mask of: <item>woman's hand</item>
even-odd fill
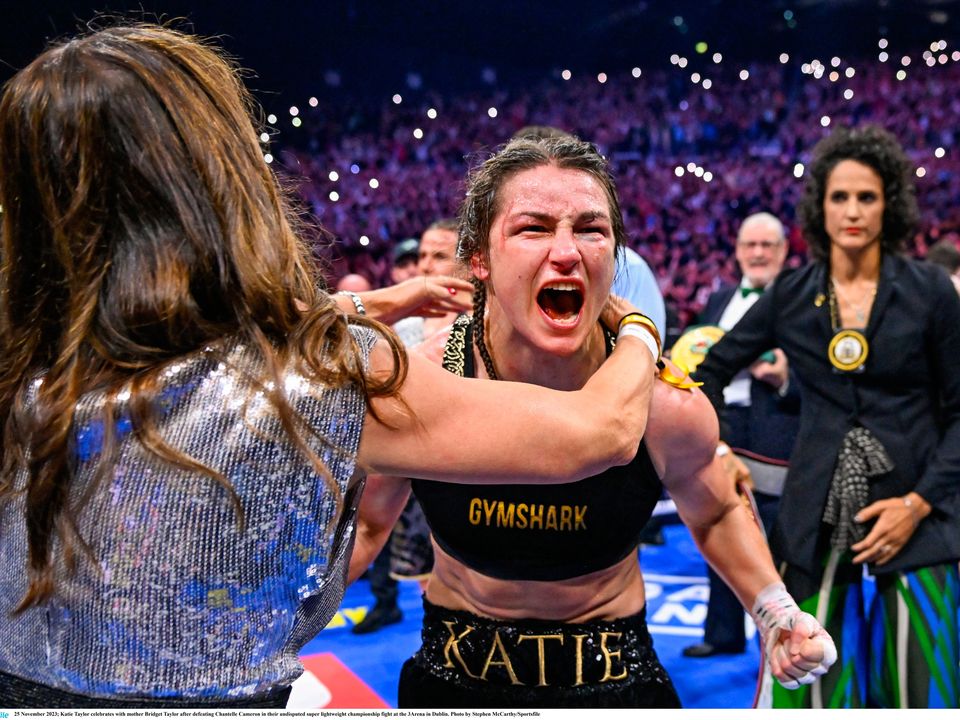
[[[854,563],[872,562],[878,565],[884,565],[894,558],[907,543],[912,536],[920,521],[930,513],[932,507],[914,491],[902,497],[893,497],[877,501],[860,510],[856,517],[857,521],[862,523],[877,518],[874,526],[863,540],[851,546],[851,550],[858,554],[852,559]]]

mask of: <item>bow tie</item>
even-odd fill
[[[764,291],[764,287],[749,287],[741,286],[740,289],[741,297],[746,298],[752,294],[762,295]]]

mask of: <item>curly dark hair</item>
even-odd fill
[[[899,142],[892,134],[877,126],[868,125],[858,128],[839,128],[815,145],[802,197],[797,207],[798,216],[813,260],[825,263],[829,256],[830,239],[826,232],[823,205],[828,177],[836,165],[843,160],[853,160],[871,167],[882,179],[885,203],[881,238],[881,250],[886,253],[897,253],[902,251],[906,240],[917,226],[919,215],[911,173],[912,165]]]

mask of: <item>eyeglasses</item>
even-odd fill
[[[765,251],[769,251],[780,245],[780,241],[771,241],[765,240],[763,241],[753,241],[739,242],[737,243],[738,247],[744,248],[750,250],[760,249]]]

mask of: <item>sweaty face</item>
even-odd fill
[[[474,273],[486,283],[490,297],[490,322],[507,322],[513,334],[542,350],[563,356],[571,355],[579,349],[594,328],[611,286],[613,276],[615,243],[607,197],[599,181],[587,172],[546,165],[521,172],[509,179],[500,189],[498,212],[492,224],[489,239],[489,260],[476,255],[471,262]]]
[[[420,274],[425,276],[446,275],[458,275],[458,268],[456,258],[457,234],[454,230],[438,229],[432,229],[425,232],[421,238],[419,248],[418,270]]]
[[[781,270],[786,257],[786,242],[778,236],[777,231],[769,225],[758,223],[742,229],[736,244],[736,258],[742,273],[751,287],[762,288],[769,284]]]
[[[843,160],[838,163],[828,175],[823,202],[825,230],[831,242],[831,252],[858,253],[878,245],[881,232],[885,204],[882,180],[877,172],[869,166],[854,160]]]

